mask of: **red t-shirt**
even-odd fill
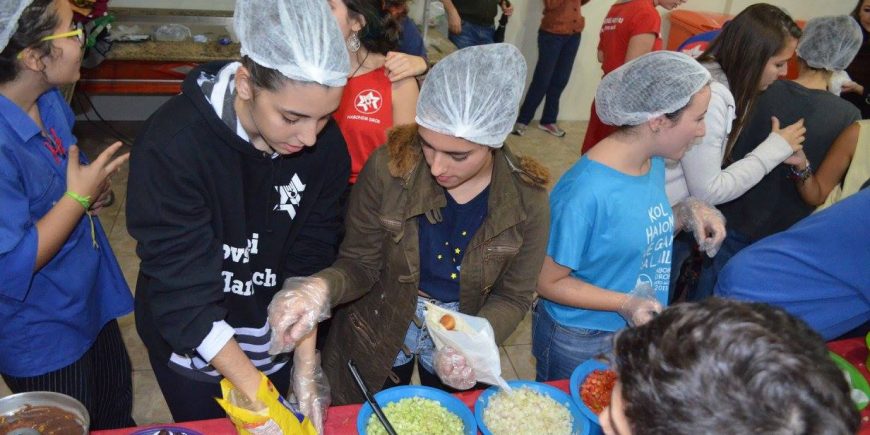
[[[355,183],[359,174],[367,160],[374,150],[385,143],[387,130],[393,126],[392,85],[387,76],[383,66],[365,74],[350,78],[344,89],[342,99],[334,117],[346,142],[351,159],[351,175],[348,183]]]
[[[634,0],[626,3],[614,4],[610,9],[602,25],[598,49],[603,52],[603,59],[602,68],[605,75],[624,64],[630,39],[636,35],[651,33],[656,36],[652,51],[662,50],[663,44],[660,33],[661,27],[661,18],[652,0]],[[585,153],[595,145],[615,131],[616,127],[607,125],[600,121],[595,110],[595,105],[593,101],[590,119],[580,153]]]
[[[610,9],[601,27],[598,49],[603,52],[603,61],[602,68],[605,75],[625,63],[625,58],[630,39],[636,35],[651,33],[656,35],[653,51],[661,50],[663,45],[660,33],[661,27],[661,17],[654,5],[652,0],[635,0],[625,3],[614,4]]]

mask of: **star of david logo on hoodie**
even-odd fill
[[[303,193],[306,187],[301,181],[298,174],[294,174],[289,184],[274,186],[275,189],[280,195],[279,203],[274,206],[273,210],[285,211],[289,215],[291,220],[295,218],[297,208],[301,201]]]

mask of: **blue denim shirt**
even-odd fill
[[[45,130],[52,140],[44,138],[35,122],[16,104],[0,95],[0,235],[0,359],[0,372],[16,377],[35,376],[62,368],[75,362],[89,349],[101,329],[108,321],[132,311],[132,297],[98,218],[94,218],[97,248],[93,246],[89,220],[84,214],[69,237],[54,257],[37,272],[33,271],[36,258],[38,237],[36,224],[64,194],[66,187],[67,148],[77,142],[71,131],[74,120],[73,113],[57,90],[53,89],[40,96],[37,103]]]

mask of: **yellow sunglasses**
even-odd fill
[[[83,27],[81,23],[75,23],[75,29],[71,31],[47,36],[40,39],[39,42],[43,42],[48,41],[59,39],[75,37],[79,42],[81,44],[83,44],[85,39]],[[23,58],[24,50],[17,55],[18,60],[19,59]]]

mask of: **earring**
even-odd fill
[[[350,51],[356,53],[360,48],[361,44],[357,32],[353,32],[347,41],[347,46]]]

